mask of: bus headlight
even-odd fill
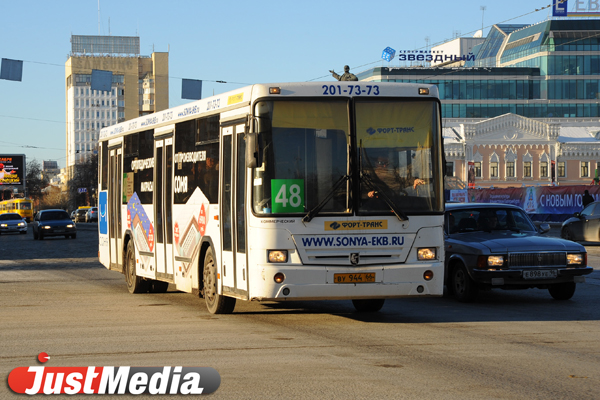
[[[268,261],[272,263],[286,263],[288,258],[288,251],[286,250],[268,250]]]
[[[437,259],[436,248],[419,248],[418,251],[418,260],[422,260],[425,261],[429,260],[433,260]]]

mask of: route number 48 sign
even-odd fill
[[[272,213],[287,213],[304,212],[304,180],[300,179],[272,179],[271,181]]]

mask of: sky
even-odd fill
[[[71,49],[70,35],[140,36],[141,55],[149,56],[153,52],[169,52],[169,99],[171,107],[191,102],[181,98],[181,79],[203,80],[203,98],[256,83],[322,81],[333,81],[329,69],[342,74],[344,65],[349,65],[354,74],[379,66],[399,66],[397,59],[387,62],[381,58],[382,50],[389,46],[397,51],[425,49],[428,40],[430,46],[440,44],[457,36],[470,36],[483,27],[484,37],[492,25],[498,23],[535,24],[551,17],[550,0],[466,0],[454,1],[440,0],[418,1],[394,0],[383,2],[310,0],[302,1],[275,0],[237,1],[172,0],[168,1],[99,0],[0,0],[0,58],[23,61],[22,82],[0,80],[0,154],[25,154],[28,161],[56,160],[61,168],[66,164],[65,65]]]

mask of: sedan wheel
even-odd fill
[[[463,265],[458,265],[452,270],[451,281],[452,289],[457,300],[461,302],[472,302],[477,296],[478,292],[478,288],[475,283],[471,278],[468,273],[466,269]]]
[[[571,299],[575,292],[576,288],[576,284],[573,282],[567,282],[563,283],[559,283],[553,285],[548,289],[551,296],[556,300],[567,300]]]

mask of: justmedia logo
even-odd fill
[[[335,230],[339,229],[341,226],[338,222],[334,222],[330,224],[330,227]]]
[[[373,128],[371,127],[367,129],[367,133],[370,135],[372,135],[376,133],[377,131]]]
[[[214,393],[220,385],[221,379],[219,374],[215,369],[208,367],[184,367],[180,366],[150,367],[131,367],[127,366],[117,367],[108,366],[102,367],[57,367],[32,366],[28,367],[18,367],[12,370],[8,377],[8,385],[14,393],[33,395],[38,394],[131,394],[135,395],[146,394],[155,395],[176,394],[193,395]],[[38,359],[42,364],[51,358],[45,353],[40,353]]]

